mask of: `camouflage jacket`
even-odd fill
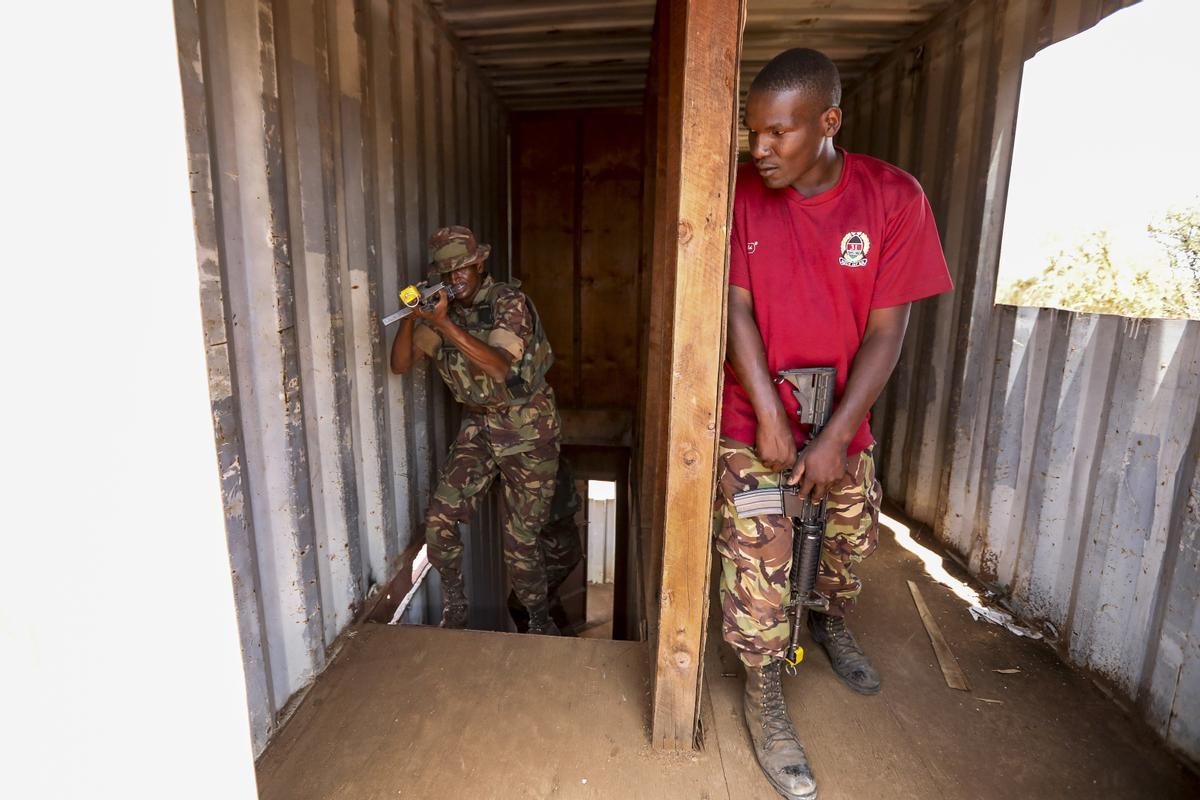
[[[472,336],[509,353],[514,358],[509,374],[503,383],[497,381],[468,359],[465,354],[427,327],[419,325],[415,334],[416,345],[434,359],[440,375],[454,397],[466,407],[462,430],[473,427],[486,434],[497,456],[527,451],[558,438],[560,425],[554,394],[544,377],[553,362],[553,353],[532,301],[519,289],[519,282],[499,282],[486,275],[471,305],[450,304],[450,319]]]

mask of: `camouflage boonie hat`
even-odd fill
[[[436,271],[440,273],[450,272],[467,265],[483,261],[490,255],[491,246],[486,244],[478,244],[472,231],[468,227],[455,225],[441,228],[431,235],[428,243],[431,263]]]

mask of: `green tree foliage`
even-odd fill
[[[1195,280],[1200,280],[1200,201],[1195,205],[1189,208],[1170,210],[1158,224],[1152,223],[1146,227],[1150,235],[1164,247],[1172,268],[1191,272]]]
[[[1172,211],[1148,227],[1148,232],[1166,251],[1169,269],[1140,265],[1119,265],[1112,263],[1110,234],[1104,230],[1093,231],[1050,257],[1040,275],[1011,281],[998,287],[996,303],[1026,306],[1059,308],[1082,312],[1113,314],[1132,317],[1200,319],[1200,207]]]

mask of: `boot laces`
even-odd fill
[[[781,678],[778,668],[768,668],[764,673],[762,700],[763,711],[762,721],[766,735],[765,744],[770,749],[775,743],[796,741],[796,736],[791,722],[788,716],[781,686]]]
[[[543,604],[532,608],[527,608],[529,615],[528,630],[533,633],[543,633],[550,629],[552,622],[547,605]]]
[[[843,618],[830,616],[825,619],[824,627],[828,640],[840,650],[849,652],[855,655],[866,657],[864,653],[852,634],[845,626]]]

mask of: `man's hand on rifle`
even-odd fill
[[[796,462],[797,448],[789,425],[785,417],[781,415],[780,419],[760,420],[757,428],[756,439],[756,450],[761,461],[771,470],[781,472],[787,470]]]
[[[436,302],[432,310],[426,310],[425,304],[421,304],[414,308],[413,315],[425,321],[433,328],[437,329],[444,325],[448,320],[448,294],[444,291],[439,291],[437,295]]]
[[[788,485],[800,485],[800,497],[816,502],[826,497],[832,487],[844,479],[848,471],[848,462],[845,446],[832,439],[819,436],[801,451],[787,481]]]

